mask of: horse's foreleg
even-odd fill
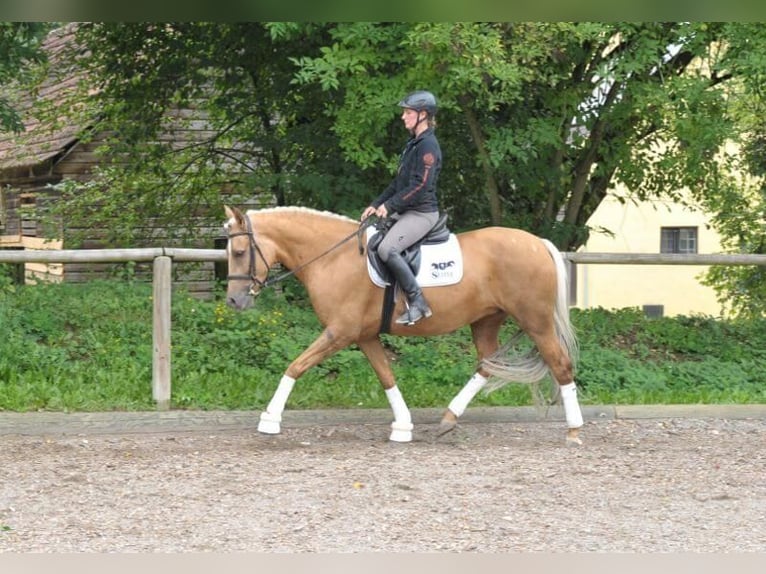
[[[383,347],[379,338],[359,342],[358,345],[368,359],[383,387],[394,415],[394,420],[391,425],[391,430],[390,440],[396,442],[411,442],[413,426],[410,412],[399,389],[396,384],[395,379]]]
[[[261,413],[258,427],[258,431],[265,434],[279,434],[281,430],[282,411],[284,411],[285,405],[295,383],[295,379],[285,374],[281,379],[277,389],[266,409]]]
[[[334,336],[332,331],[328,327],[304,352],[289,365],[265,411],[261,413],[258,427],[258,431],[267,434],[279,434],[281,430],[282,413],[296,380],[310,368],[318,364],[327,357],[347,346],[349,342]]]

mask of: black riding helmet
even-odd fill
[[[425,110],[429,117],[433,117],[437,110],[437,103],[435,97],[431,92],[421,90],[410,93],[398,103],[398,106],[405,108],[413,109],[417,111]]]

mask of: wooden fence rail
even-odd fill
[[[172,262],[219,262],[228,260],[224,249],[162,248],[76,250],[0,250],[0,263],[107,263],[153,261],[153,362],[152,391],[158,410],[170,409],[171,393],[171,328]],[[604,253],[564,252],[565,259],[576,264],[680,265],[766,265],[766,255],[670,254]]]
[[[156,257],[167,256],[176,261],[191,262],[205,262],[226,261],[226,250],[218,249],[160,248],[105,249],[59,250],[6,250],[0,249],[0,263],[92,263],[153,261]]]
[[[669,254],[647,253],[605,253],[567,252],[563,254],[567,260],[579,264],[619,264],[642,265],[761,265],[766,265],[766,254]]]

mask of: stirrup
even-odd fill
[[[398,324],[405,324],[409,326],[413,325],[421,319],[430,317],[432,314],[430,307],[426,306],[424,311],[419,305],[411,305],[407,304],[407,310],[397,318],[395,322]]]

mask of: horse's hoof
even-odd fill
[[[578,437],[580,428],[572,428],[567,431],[566,442],[567,446],[578,446],[583,444],[581,439]]]
[[[261,412],[260,419],[258,427],[258,431],[264,434],[270,434],[272,435],[281,433],[281,415],[276,415],[265,412]]]
[[[457,425],[457,421],[446,420],[442,420],[440,423],[436,433],[437,438],[442,436],[454,430]]]
[[[411,423],[400,423],[394,422],[391,426],[392,430],[389,441],[403,443],[407,443],[412,441],[412,431],[415,426]]]

